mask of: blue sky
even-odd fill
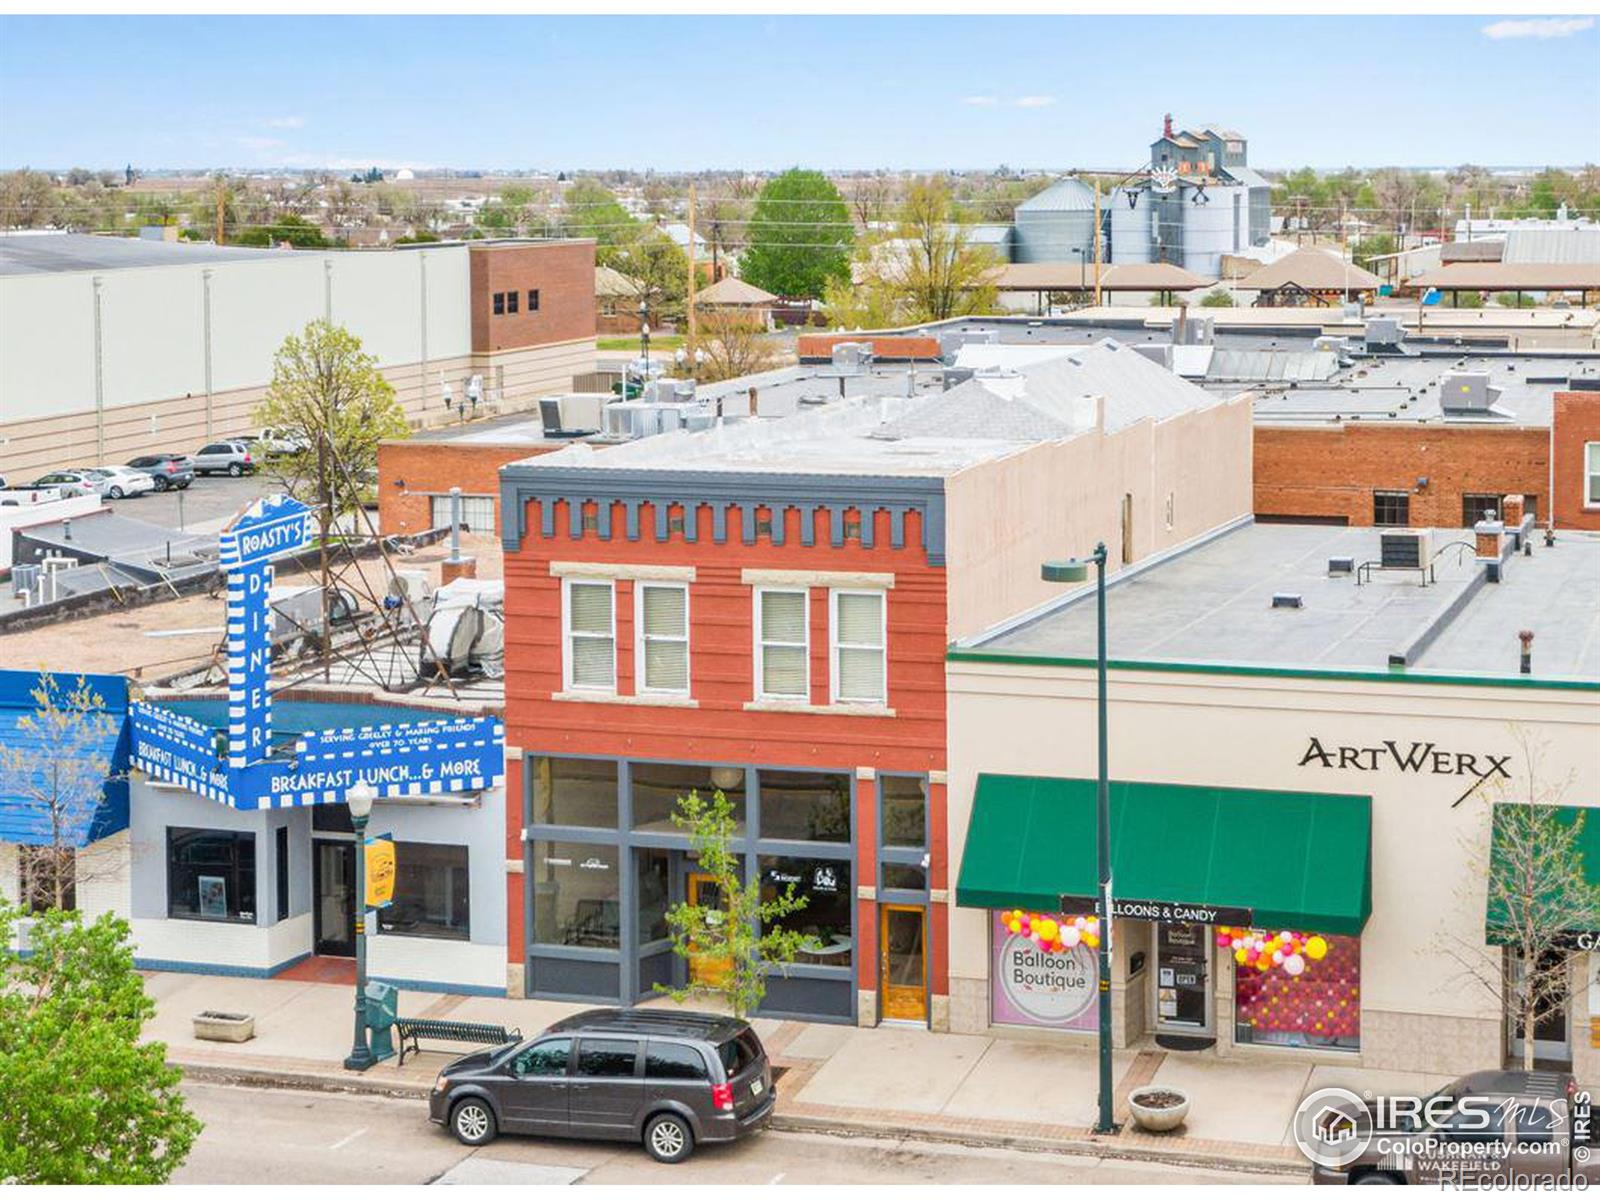
[[[1600,160],[1600,34],[1592,18],[1559,18],[1554,26],[1508,17],[722,17],[0,17],[0,167],[234,167],[398,165],[498,168],[873,167],[1138,167],[1167,110],[1181,123],[1215,122],[1244,131],[1260,167],[1573,163]]]

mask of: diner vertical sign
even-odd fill
[[[288,495],[265,496],[240,513],[222,532],[219,539],[219,567],[228,574],[227,630],[229,698],[228,768],[237,770],[266,757],[271,747],[271,704],[269,680],[272,641],[271,616],[268,595],[273,579],[272,560],[308,548],[314,540],[313,511]]]

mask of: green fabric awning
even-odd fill
[[[1370,912],[1370,797],[1355,795],[1239,789],[1112,781],[1110,795],[1114,906],[1120,913],[1124,902],[1146,901],[1179,906],[1250,910],[1250,924],[1336,934],[1359,934]],[[1095,780],[983,774],[979,778],[956,890],[957,905],[985,909],[1023,908],[1056,912],[1064,895],[1090,898],[1096,894]]]
[[[1584,878],[1591,887],[1600,888],[1600,810],[1569,806],[1550,806],[1549,811],[1558,824],[1569,829],[1585,816],[1575,838],[1574,848],[1581,856],[1581,868]],[[1507,853],[1506,846],[1508,828],[1515,814],[1529,812],[1529,806],[1505,803],[1492,806],[1490,872],[1500,871]],[[1507,931],[1506,894],[1495,895],[1492,890],[1487,899],[1485,935],[1489,945],[1506,944],[1520,940]],[[1600,933],[1600,920],[1576,922],[1568,931],[1571,935]],[[1567,907],[1553,891],[1545,903]],[[1517,855],[1514,861],[1532,862],[1531,855]],[[1551,848],[1545,847],[1539,857],[1548,859]],[[1524,833],[1534,832],[1524,825]]]

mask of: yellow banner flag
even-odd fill
[[[390,837],[368,839],[365,844],[366,907],[381,908],[390,905],[394,893],[397,865],[395,843]]]

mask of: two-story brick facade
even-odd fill
[[[762,1012],[866,1023],[891,1018],[947,1026],[949,886],[945,804],[945,648],[951,638],[1047,601],[1038,563],[1103,538],[1126,560],[1157,553],[1249,513],[1250,400],[1216,398],[1110,343],[1005,379],[976,380],[941,394],[835,402],[793,417],[666,435],[598,452],[579,445],[501,471],[507,619],[508,776],[514,801],[508,810],[509,987],[530,995],[632,1002],[688,976],[667,938],[667,907],[706,893],[684,833],[670,819],[679,795],[720,791],[735,804],[747,881],[771,893],[793,885],[807,906],[785,923],[814,939],[794,966],[772,978]]]

